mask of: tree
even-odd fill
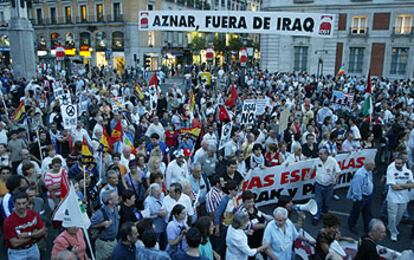
[[[242,43],[240,39],[241,38],[232,37],[229,41],[229,49],[233,51],[237,51],[237,52],[241,49],[242,45]]]
[[[221,37],[219,37],[218,35],[214,37],[213,42],[214,50],[217,52],[224,52],[226,47],[225,39]]]
[[[191,46],[191,50],[192,48],[193,52],[199,53],[201,50],[206,48],[206,43],[207,43],[205,38],[204,37],[196,36],[192,39]]]

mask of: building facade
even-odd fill
[[[264,0],[261,9],[265,11],[275,11],[326,13],[336,14],[335,35],[331,38],[318,38],[272,35],[261,35],[261,67],[273,71],[306,71],[313,74],[335,75],[343,64],[348,75],[367,76],[369,69],[372,76],[382,76],[390,78],[401,78],[414,77],[414,35],[413,31],[414,9],[414,0],[333,0],[329,1],[319,0]]]

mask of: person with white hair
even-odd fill
[[[157,183],[153,183],[148,188],[149,192],[149,196],[145,199],[144,204],[144,208],[150,212],[150,217],[153,221],[155,228],[155,232],[157,236],[157,240],[159,244],[161,249],[165,249],[166,245],[166,232],[167,222],[163,219],[166,217],[167,213],[166,209],[163,207],[164,195],[161,186]]]
[[[370,222],[368,227],[368,231],[367,235],[362,237],[359,243],[357,254],[354,259],[355,260],[376,259],[380,259],[377,249],[377,243],[386,237],[386,228],[383,222],[379,219],[374,218]]]
[[[269,222],[265,229],[263,239],[263,244],[269,244],[269,248],[265,251],[268,256],[268,259],[292,259],[293,253],[293,243],[299,236],[295,226],[288,218],[288,213],[287,209],[281,207],[277,207],[273,212],[273,220]]]
[[[226,259],[230,259],[247,260],[249,256],[251,257],[256,255],[257,253],[265,251],[269,247],[268,243],[264,242],[262,246],[253,249],[249,247],[248,242],[247,236],[244,230],[249,223],[249,218],[246,212],[241,211],[234,214],[232,222],[228,229],[226,237],[226,247],[227,245],[226,254]],[[285,259],[284,257],[279,259]]]

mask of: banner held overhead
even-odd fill
[[[302,36],[325,37],[332,37],[334,32],[334,27],[336,15],[332,14],[310,13],[276,12],[257,12],[235,11],[175,11],[168,10],[164,11],[141,11],[139,14],[139,29],[142,31],[156,30],[161,31],[190,31],[211,32],[234,33],[260,33],[290,35]]]

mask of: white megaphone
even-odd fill
[[[329,253],[333,253],[337,254],[342,257],[346,257],[347,255],[343,248],[340,245],[337,240],[334,240],[330,245],[329,249]]]
[[[303,204],[296,204],[295,207],[298,210],[302,211],[306,211],[310,213],[312,215],[316,215],[318,208],[316,201],[314,199],[310,199],[307,203]]]

